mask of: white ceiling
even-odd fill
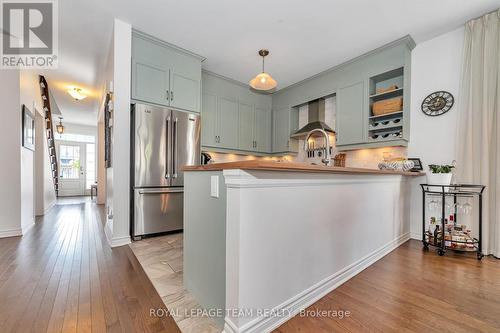
[[[261,63],[256,51],[262,48],[270,49],[270,54],[266,60],[266,69],[277,81],[280,89],[408,34],[418,43],[458,27],[468,20],[500,7],[500,0],[308,0],[266,0],[243,1],[229,0],[84,0],[59,0],[60,69],[45,73],[60,109],[67,121],[89,124],[96,123],[99,95],[103,82],[103,73],[111,40],[113,16],[125,21],[137,29],[206,57],[203,68],[245,83],[259,72]],[[92,95],[86,101],[74,102],[65,91],[69,85],[79,86]]]

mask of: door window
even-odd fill
[[[60,145],[59,153],[60,167],[60,177],[64,179],[80,179],[80,170],[81,166],[80,159],[80,147],[72,145]]]

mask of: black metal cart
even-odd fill
[[[470,185],[466,184],[448,185],[441,185],[421,184],[423,197],[422,222],[422,240],[425,250],[428,250],[430,245],[436,247],[440,256],[444,255],[448,249],[456,251],[469,252],[476,252],[478,261],[483,258],[482,247],[482,197],[485,187],[482,185]],[[454,224],[457,225],[457,198],[462,197],[478,197],[478,204],[479,208],[478,215],[479,224],[478,233],[478,238],[472,238],[467,241],[445,240],[446,197],[453,197],[454,209],[453,213],[454,219]],[[426,230],[426,199],[427,195],[441,197],[441,231],[441,240]]]

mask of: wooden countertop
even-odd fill
[[[182,169],[185,171],[219,171],[227,169],[257,170],[276,171],[302,172],[319,173],[350,174],[363,174],[386,175],[422,176],[426,174],[419,172],[405,172],[386,170],[370,169],[326,166],[320,165],[312,165],[300,163],[268,161],[264,160],[250,160],[244,161],[211,164],[198,166],[186,166]]]

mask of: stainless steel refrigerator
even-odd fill
[[[183,165],[200,165],[200,118],[199,114],[173,110],[166,108],[135,103],[132,107],[132,140],[133,168],[132,172],[133,196],[133,221],[131,227],[131,234],[136,239],[142,236],[183,229],[183,194],[184,177],[182,169]]]

